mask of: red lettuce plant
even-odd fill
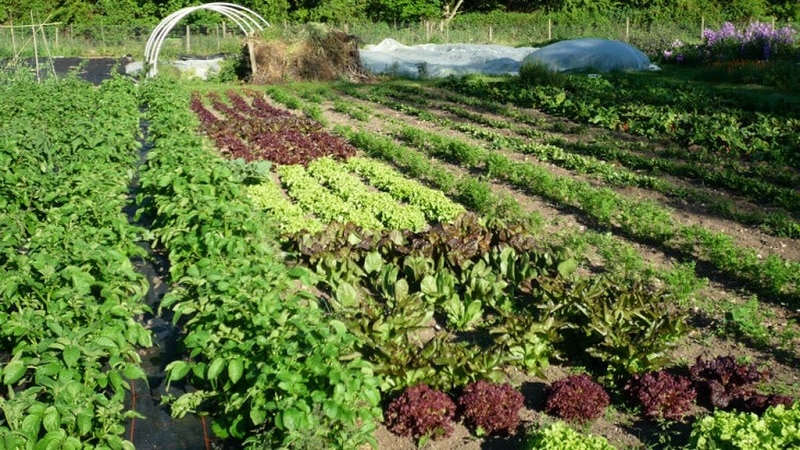
[[[589,376],[585,374],[578,374],[569,376],[555,382],[546,389],[545,413],[549,414],[571,422],[583,422],[590,421],[600,416],[610,403],[610,397],[601,385],[596,382]]]
[[[769,379],[769,371],[760,371],[754,364],[740,364],[731,356],[720,356],[706,361],[699,358],[689,369],[692,380],[698,393],[698,400],[704,402],[706,406],[717,408],[728,408],[755,394],[754,384]]]
[[[479,381],[467,385],[458,400],[461,414],[468,426],[474,430],[476,435],[509,434],[514,434],[520,420],[519,413],[523,406],[524,398],[522,394],[507,383],[500,384],[483,381]]]
[[[422,384],[406,388],[402,394],[391,402],[385,412],[385,420],[388,429],[396,434],[417,439],[427,437],[436,438],[449,436],[453,430],[452,423],[455,415],[456,405],[448,395],[440,391],[433,390],[427,384]]]
[[[655,419],[681,420],[691,409],[697,396],[691,380],[687,377],[679,375],[674,375],[664,370],[634,376],[626,385],[624,390],[641,404],[647,417]]]
[[[733,409],[740,411],[754,413],[761,416],[768,408],[779,405],[783,405],[789,408],[793,405],[794,399],[788,396],[775,394],[768,394],[753,393],[733,399],[729,406]]]

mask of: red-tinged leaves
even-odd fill
[[[572,422],[585,422],[593,420],[599,417],[610,403],[610,397],[600,384],[596,382],[589,376],[585,374],[567,376],[555,382],[548,387],[546,394],[545,412],[556,417]]]
[[[213,140],[220,152],[232,159],[242,158],[247,161],[266,160],[285,165],[297,164],[306,165],[311,161],[324,156],[332,156],[341,160],[356,154],[355,148],[343,140],[324,131],[321,125],[314,120],[295,116],[289,112],[274,107],[261,97],[256,97],[251,104],[236,92],[230,91],[226,94],[230,101],[230,105],[222,101],[218,93],[209,93],[207,97],[214,109],[221,117],[217,116],[205,107],[199,94],[193,93],[191,107],[200,120],[203,132]]]
[[[386,424],[390,431],[402,436],[417,438],[428,437],[436,438],[449,436],[453,430],[453,421],[455,414],[456,406],[452,399],[445,393],[431,389],[428,385],[422,384],[406,389],[402,394],[391,402],[385,412]]]
[[[698,393],[698,400],[706,406],[716,408],[727,408],[743,398],[749,397],[754,394],[755,384],[769,379],[769,372],[765,370],[759,370],[754,364],[740,364],[731,356],[720,356],[714,359],[706,360],[698,359],[696,363],[689,369],[692,380]]]
[[[690,379],[684,376],[676,375],[663,370],[635,377],[625,385],[625,391],[634,398],[642,405],[645,415],[651,418],[657,419],[680,420],[691,410],[697,395]]]
[[[483,381],[478,381],[465,387],[464,391],[458,401],[462,416],[470,427],[478,434],[478,430],[485,435],[501,434],[514,434],[520,422],[519,413],[524,403],[524,396],[507,383],[500,384]]]

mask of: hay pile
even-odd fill
[[[243,61],[255,61],[255,72],[250,67],[250,82],[254,84],[270,84],[293,81],[326,81],[345,80],[354,82],[367,80],[371,75],[361,64],[356,37],[340,31],[318,28],[312,30],[306,37],[296,42],[288,42],[284,40],[266,40],[252,38],[247,41],[243,49]]]

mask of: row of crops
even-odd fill
[[[540,374],[555,360],[585,367],[594,376],[574,375],[551,383],[542,412],[574,423],[596,420],[610,404],[628,395],[648,420],[683,420],[699,405],[716,412],[695,425],[691,444],[700,449],[731,441],[731,427],[748,432],[752,426],[785,431],[759,434],[763,442],[797,443],[798,408],[789,397],[760,392],[770,373],[728,357],[697,361],[683,374],[676,374],[667,353],[688,333],[686,312],[678,308],[671,287],[609,274],[588,275],[574,251],[542,238],[523,222],[497,219],[497,212],[515,212],[513,204],[489,191],[485,181],[444,171],[436,158],[445,157],[474,169],[494,163],[493,175],[521,176],[523,168],[463,144],[400,127],[394,139],[347,128],[338,129],[349,141],[328,133],[320,123],[273,106],[261,92],[189,93],[170,81],[156,78],[137,87],[118,77],[96,88],[71,80],[39,84],[22,80],[3,85],[2,130],[0,202],[4,218],[0,246],[0,443],[7,448],[131,448],[123,427],[133,414],[123,402],[133,380],[145,378],[137,351],[151,345],[150,331],[141,325],[147,281],[133,270],[132,261],[146,256],[136,242],[146,240],[169,258],[171,287],[160,304],[183,330],[184,357],[167,365],[168,383],[188,382],[197,389],[168,401],[173,415],[210,415],[213,433],[230,445],[254,448],[353,448],[376,443],[374,433],[380,422],[398,434],[421,440],[446,436],[460,419],[477,435],[518,432],[522,395],[509,382],[511,373]],[[523,438],[528,449],[555,445],[611,448],[608,443],[555,422]],[[150,226],[145,230],[132,225],[123,211],[130,206],[129,185],[138,169],[135,206]],[[141,119],[149,125],[147,162],[137,169]],[[404,168],[431,186],[400,174],[395,167]],[[792,296],[791,282],[773,289]],[[652,240],[671,230],[649,231]]]
[[[520,160],[508,154],[529,155],[580,172],[594,174],[607,184],[621,186],[661,187],[663,192],[683,200],[707,200],[699,194],[667,185],[658,178],[635,173],[640,167],[633,163],[631,169],[613,167],[618,161],[616,154],[606,155],[604,160],[567,154],[564,149],[554,145],[523,142],[492,130],[509,125],[501,123],[490,124],[489,129],[438,117],[425,111],[431,104],[420,91],[408,93],[408,89],[388,89],[380,87],[352,94],[379,103],[427,121],[453,128],[487,142],[486,146],[466,144],[457,138],[451,138],[399,124],[392,133],[398,139],[429,156],[449,161],[559,204],[580,209],[597,224],[620,231],[643,243],[658,245],[670,251],[709,263],[729,277],[750,284],[755,291],[775,298],[787,304],[797,304],[800,281],[800,264],[772,255],[762,258],[756,251],[739,247],[729,235],[711,231],[693,224],[682,226],[673,219],[673,211],[652,201],[633,200],[588,182],[555,175],[541,165]],[[724,186],[751,197],[753,202],[766,203],[774,209],[762,214],[751,212],[746,215],[779,237],[795,237],[799,228],[795,210],[799,193],[795,186],[799,179],[793,171],[780,164],[753,165],[784,181],[767,183],[749,174],[730,175],[707,161],[708,167],[698,164],[699,170],[711,177],[722,172],[722,177],[740,180],[737,185]],[[368,145],[380,154],[384,145],[371,136],[357,136],[353,138],[373,142]],[[513,84],[504,84],[509,90],[508,97],[497,100],[505,102],[515,96],[513,89],[521,90]],[[482,90],[476,90],[475,96],[480,99],[487,94]],[[729,211],[730,206],[719,204],[720,210]],[[655,166],[653,173],[659,172],[663,168]],[[789,128],[784,133],[795,134]]]
[[[1,176],[0,187],[0,377],[0,448],[130,448],[123,439],[124,422],[132,416],[122,403],[132,380],[145,379],[137,350],[151,345],[151,334],[135,319],[147,310],[142,300],[147,290],[147,280],[135,272],[131,259],[144,257],[144,251],[136,245],[143,232],[130,225],[122,209],[127,205],[130,174],[138,158],[139,115],[137,94],[131,83],[117,79],[98,88],[69,78],[59,85],[28,82],[2,83],[0,147]]]

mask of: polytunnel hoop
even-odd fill
[[[150,78],[157,74],[158,56],[162,46],[168,34],[175,25],[186,16],[198,10],[210,10],[224,15],[229,18],[248,36],[264,29],[263,25],[269,27],[269,23],[261,16],[255,12],[245,7],[231,3],[215,2],[196,6],[183,8],[174,12],[165,18],[158,24],[149,37],[145,47],[144,56],[144,64]]]

